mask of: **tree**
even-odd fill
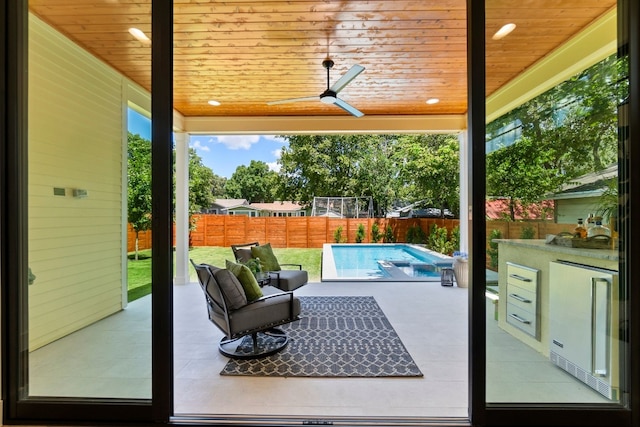
[[[404,189],[401,193],[409,202],[424,201],[425,205],[440,208],[443,215],[445,207],[456,213],[459,209],[459,144],[457,138],[452,135],[405,135],[399,137],[395,160]]]
[[[213,174],[212,170],[202,164],[202,160],[197,154],[195,149],[189,147],[189,212],[190,216],[194,213],[199,212],[209,207],[215,199],[214,194],[215,186],[219,179],[225,179]]]
[[[626,90],[626,79],[620,78],[626,65],[613,55],[519,107],[488,125],[487,130],[490,139],[498,139],[502,134],[520,132],[520,136],[512,139],[513,144],[490,153],[487,157],[487,190],[489,195],[511,197],[510,216],[514,217],[513,207],[518,198],[525,204],[541,200],[550,192],[555,191],[562,185],[581,175],[601,170],[617,161],[617,106]]]
[[[213,177],[213,183],[212,192],[213,196],[217,198],[224,197],[224,191],[227,179],[227,178],[214,174]]]
[[[494,196],[508,197],[509,201],[509,212],[511,220],[515,220],[515,209],[518,201],[525,205],[541,200],[542,196],[556,189],[564,181],[564,177],[558,173],[556,169],[545,167],[555,155],[552,151],[540,149],[539,145],[529,138],[523,138],[517,143],[491,153],[487,157],[487,194]]]
[[[137,134],[133,134],[129,132],[128,135],[127,158],[127,184],[128,188],[127,199],[127,211],[128,221],[135,233],[135,260],[138,260],[138,254],[139,232],[146,231],[151,228],[151,214],[152,210],[151,191],[151,141],[143,138]]]
[[[327,197],[372,196],[376,215],[383,216],[387,213],[394,201],[400,198],[411,201],[424,200],[433,205],[457,211],[459,204],[459,153],[457,137],[448,135],[301,135],[282,137],[288,140],[289,146],[284,148],[280,160],[281,166],[279,192],[294,200],[310,203],[314,197]]]
[[[265,162],[252,160],[249,166],[240,165],[226,182],[225,187],[225,196],[231,198],[236,198],[245,199],[251,203],[262,202],[273,202],[275,199],[278,176],[276,172],[270,170],[268,166]]]

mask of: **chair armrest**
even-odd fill
[[[287,295],[289,296],[289,319],[293,319],[294,315],[293,314],[294,306],[293,302],[294,300],[294,296],[292,291],[285,291],[276,293],[273,294],[265,295],[247,304],[248,305],[258,303],[267,300],[271,298]]]
[[[302,265],[298,264],[278,264],[281,266],[296,267],[300,270],[302,270]]]

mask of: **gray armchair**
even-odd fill
[[[255,301],[247,302],[242,286],[232,273],[228,270],[205,264],[197,264],[191,261],[197,273],[199,282],[205,296],[209,320],[225,334],[219,344],[219,352],[228,357],[246,359],[268,356],[281,350],[288,344],[288,336],[278,326],[298,320],[300,313],[300,301],[290,292],[282,292],[270,286],[262,287],[263,296]]]
[[[232,245],[231,246],[236,262],[245,263],[252,258],[260,258],[262,264],[267,262],[265,271],[270,275],[272,285],[284,291],[292,291],[304,285],[308,282],[308,272],[302,269],[302,265],[298,264],[280,264],[272,253],[270,245],[268,244],[260,246],[258,242],[253,242],[244,244]],[[259,253],[263,255],[255,256]],[[287,269],[280,268],[287,267]]]

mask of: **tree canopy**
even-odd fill
[[[511,134],[520,133],[517,138],[511,138],[513,143],[487,154],[487,192],[489,196],[500,196],[512,199],[512,207],[518,200],[525,205],[544,199],[552,192],[581,175],[601,170],[617,161],[617,108],[625,91],[624,64],[613,55],[578,74],[487,125],[488,139],[498,138],[508,129]]]
[[[456,209],[459,205],[459,185],[458,142],[456,136],[446,135],[296,135],[282,137],[290,144],[282,149],[279,192],[285,198],[310,203],[314,197],[342,197],[371,196],[374,202],[374,209],[378,215],[384,215],[398,199],[408,202],[423,200],[427,204]]]
[[[240,198],[245,199],[251,203],[267,203],[275,201],[277,178],[278,173],[271,171],[266,163],[262,161],[251,160],[249,166],[242,165],[238,166],[230,178],[225,182],[224,192],[225,196],[231,198]]]
[[[151,213],[152,209],[151,190],[151,142],[137,134],[133,134],[129,132],[128,135],[127,158],[127,183],[128,187],[127,198],[127,211],[128,221],[135,233],[135,256],[136,260],[138,256],[138,240],[139,232],[149,230],[151,226]]]

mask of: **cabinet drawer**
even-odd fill
[[[518,307],[522,309],[535,315],[537,312],[537,293],[514,285],[508,284],[507,289],[507,303]]]
[[[512,284],[519,287],[534,293],[537,291],[538,277],[539,270],[511,263],[507,263],[507,285]]]
[[[538,339],[537,332],[538,332],[537,321],[537,317],[534,313],[524,310],[513,304],[508,303],[506,317],[507,322],[517,328]]]

